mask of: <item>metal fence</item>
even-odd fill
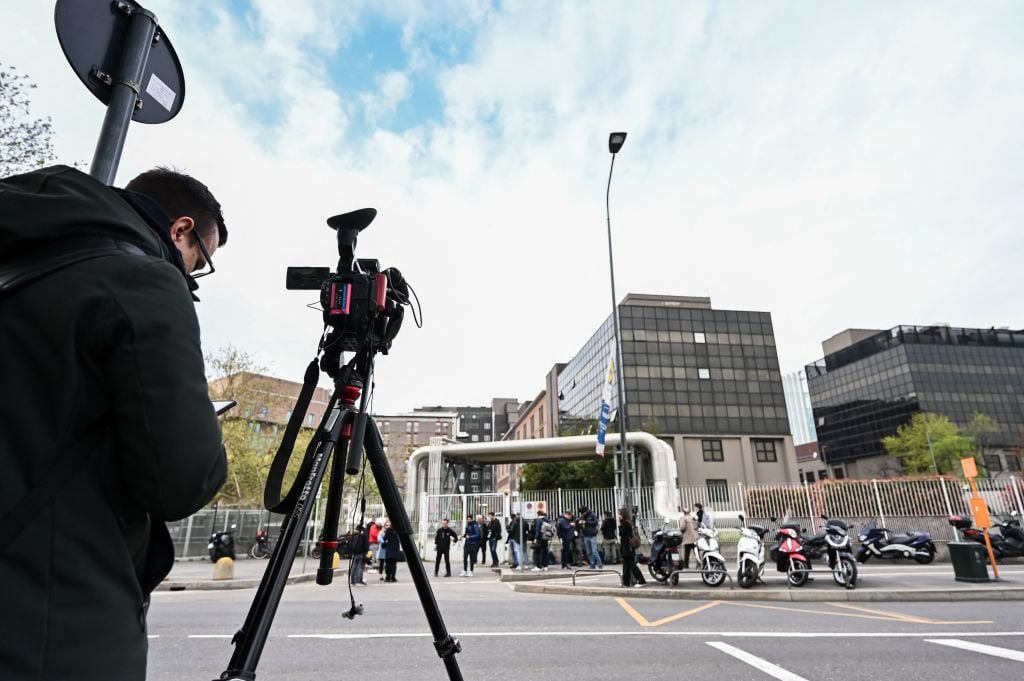
[[[953,478],[897,478],[877,480],[830,480],[809,484],[680,486],[679,491],[679,510],[692,508],[694,503],[701,502],[717,527],[724,529],[739,527],[739,514],[745,514],[748,523],[760,524],[774,530],[784,518],[800,523],[813,533],[822,527],[821,516],[841,518],[858,528],[866,521],[876,520],[893,532],[928,531],[938,543],[958,539],[957,534],[947,521],[949,515],[969,515],[970,489],[964,481]],[[648,535],[665,524],[665,519],[654,515],[654,488],[624,489],[546,490],[507,494],[500,493],[431,495],[423,494],[415,508],[408,508],[421,552],[432,547],[433,537],[443,518],[448,518],[453,529],[461,535],[467,517],[495,512],[503,521],[523,502],[545,502],[550,517],[585,506],[601,514],[627,506],[637,506],[636,524]],[[275,546],[283,517],[253,507],[210,507],[184,520],[168,524],[179,558],[206,556],[206,544],[214,528],[221,530],[235,526],[236,550],[241,555],[247,553],[258,529],[266,528]],[[976,480],[979,493],[985,500],[993,519],[1006,516],[1015,511],[1024,517],[1024,482],[1016,477]],[[307,551],[318,540],[323,523],[321,499],[317,501],[301,547]],[[344,499],[340,524],[343,532],[355,527],[360,517],[360,505],[355,498]],[[365,518],[384,518],[384,506],[379,498],[367,498]],[[461,560],[461,542],[452,548],[452,560]],[[505,558],[504,541],[498,544],[499,561]]]

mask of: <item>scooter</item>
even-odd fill
[[[767,529],[756,525],[746,525],[745,518],[741,513],[739,519],[743,526],[740,530],[740,538],[737,545],[737,581],[741,588],[750,588],[763,578],[765,560],[764,539]]]
[[[268,558],[272,555],[273,549],[270,543],[268,532],[266,529],[261,529],[256,532],[255,541],[250,549],[249,554],[252,559],[264,559]]]
[[[998,523],[995,526],[1000,530],[1000,534],[988,533],[994,556],[997,560],[1024,557],[1024,533],[1021,529],[1019,520],[1015,517]],[[964,539],[985,545],[985,533],[982,529],[973,527],[972,519],[968,516],[950,516],[949,524],[961,531]]]
[[[876,520],[869,520],[862,528],[859,537],[861,545],[856,556],[857,563],[866,563],[870,558],[875,557],[881,559],[912,559],[921,564],[929,564],[935,559],[936,549],[929,532],[913,532],[893,535],[886,529],[878,526]]]
[[[657,581],[663,583],[668,580],[672,572],[676,570],[680,564],[678,547],[682,545],[682,534],[680,530],[673,529],[656,530],[652,538],[651,552],[648,561],[648,569],[652,577]]]
[[[857,577],[857,566],[852,550],[852,543],[849,533],[849,527],[845,521],[821,516],[825,523],[825,531],[818,535],[804,539],[804,547],[807,557],[812,561],[827,555],[828,564],[835,582],[839,585],[851,589],[855,589]]]
[[[807,583],[811,567],[810,561],[805,554],[799,525],[788,523],[784,520],[775,537],[779,544],[771,550],[771,557],[776,562],[777,572],[786,573],[788,582],[792,587],[801,587]]]
[[[216,563],[221,557],[227,557],[233,560],[236,558],[234,547],[234,541],[233,532],[237,525],[232,524],[229,530],[223,531],[214,531],[211,535],[208,547],[211,562]]]
[[[720,586],[725,580],[727,575],[724,558],[720,552],[720,547],[718,537],[718,530],[703,526],[697,529],[698,538],[695,547],[696,562],[702,571],[701,578],[705,585],[712,587]],[[678,574],[673,574],[671,584],[675,586],[678,580]]]

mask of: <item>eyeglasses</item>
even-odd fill
[[[200,250],[204,258],[205,265],[210,269],[196,273],[190,275],[194,280],[214,273],[215,269],[210,255],[205,245],[203,240],[195,230],[193,229],[191,233],[196,238]]]

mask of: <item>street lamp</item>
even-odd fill
[[[627,422],[624,395],[622,358],[623,354],[620,342],[620,327],[615,288],[614,266],[610,220],[610,188],[615,159],[627,136],[627,132],[614,132],[609,135],[608,145],[609,151],[612,155],[606,194],[606,211],[613,318],[613,330],[616,348],[616,374],[618,405],[618,417],[620,436],[619,460],[623,489],[629,486],[629,476],[627,466],[627,444],[626,440]]]

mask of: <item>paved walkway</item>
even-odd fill
[[[156,589],[160,590],[175,590],[198,589],[205,590],[251,588],[258,586],[269,564],[270,560],[257,560],[240,557],[234,564],[234,578],[230,580],[213,580],[214,564],[207,560],[184,560],[176,561],[171,573]],[[295,583],[314,580],[319,561],[309,558],[297,557],[293,565],[287,583]],[[344,568],[338,568],[336,575],[345,574]]]

